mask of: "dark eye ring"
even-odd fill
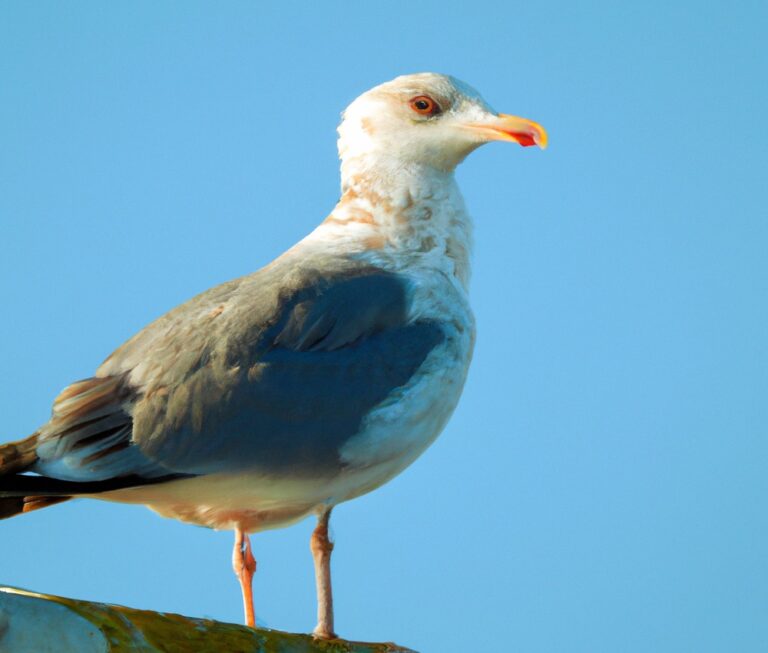
[[[411,99],[409,103],[412,110],[421,115],[428,116],[433,116],[439,114],[441,111],[440,107],[435,100],[427,96],[418,96]]]

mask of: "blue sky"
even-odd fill
[[[474,85],[497,110],[534,119],[549,129],[551,147],[545,152],[493,144],[470,156],[457,175],[477,226],[472,296],[479,327],[476,355],[462,402],[445,433],[421,459],[386,487],[336,509],[334,575],[339,633],[351,638],[395,641],[423,651],[754,651],[768,648],[768,477],[767,221],[765,167],[768,74],[764,37],[768,21],[766,3],[647,3],[555,2],[476,5],[453,2],[290,3],[210,2],[57,3],[16,1],[0,7],[0,353],[0,438],[21,438],[47,419],[54,394],[71,381],[88,376],[110,351],[155,317],[205,288],[263,266],[315,226],[339,197],[334,132],[340,112],[359,92],[399,74],[428,70],[450,73]],[[231,536],[162,519],[144,509],[81,500],[2,523],[0,582],[36,590],[239,622],[240,594],[230,567]],[[314,626],[314,592],[308,542],[311,523],[255,536],[257,615],[270,627],[307,632]]]

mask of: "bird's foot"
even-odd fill
[[[338,635],[331,629],[328,629],[319,625],[315,629],[312,634],[313,638],[321,640],[329,640],[338,639]]]
[[[316,578],[318,602],[318,618],[317,625],[313,633],[315,638],[324,640],[335,639],[333,604],[331,584],[330,561],[333,544],[329,537],[328,528],[331,508],[329,508],[320,515],[311,539],[310,546],[314,560]]]
[[[243,597],[245,620],[247,626],[255,627],[255,612],[253,604],[252,583],[253,576],[256,570],[256,561],[252,553],[250,542],[248,535],[238,528],[235,531],[235,543],[233,551],[233,569],[240,583]]]

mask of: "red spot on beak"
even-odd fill
[[[537,144],[532,134],[527,133],[516,133],[512,134],[517,141],[521,146],[526,147],[537,145]]]

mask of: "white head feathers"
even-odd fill
[[[433,73],[422,73],[402,76],[371,89],[354,100],[345,111],[339,129],[338,147],[343,171],[353,160],[367,168],[371,166],[396,167],[426,166],[447,172],[452,171],[469,153],[488,139],[476,131],[464,128],[466,125],[494,119],[497,115],[474,89],[462,82],[449,76]]]

